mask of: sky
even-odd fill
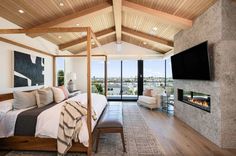
[[[56,64],[57,70],[64,70],[64,58],[56,58]]]
[[[153,76],[156,77],[164,77],[165,75],[164,60],[144,60],[144,76],[147,77]],[[123,63],[123,77],[133,77],[137,76],[137,60],[124,60]],[[109,61],[108,62],[108,77],[120,77],[121,73],[121,65],[120,60],[111,60]],[[93,60],[91,66],[91,73],[92,77],[104,77],[104,61],[98,60]],[[57,70],[63,70],[64,68],[64,59],[62,58],[57,58]],[[171,63],[170,59],[167,59],[167,77],[172,77],[171,64]]]

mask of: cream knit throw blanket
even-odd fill
[[[79,133],[82,126],[82,121],[81,119],[82,117],[87,115],[87,108],[81,105],[81,103],[77,101],[66,101],[62,108],[60,119],[59,127],[58,131],[57,144],[58,155],[65,155],[65,153],[69,150],[72,145],[72,140],[74,140],[76,142],[80,141],[79,140]],[[96,115],[94,111],[93,112],[93,119],[96,120]]]

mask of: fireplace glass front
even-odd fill
[[[205,93],[200,93],[191,91],[181,90],[183,89],[178,89],[178,100],[190,105],[191,105],[198,108],[208,112],[210,112],[210,95],[204,94]]]

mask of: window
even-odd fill
[[[92,92],[95,93],[103,94],[104,96],[105,92],[104,75],[104,66],[105,64],[103,60],[93,60],[91,65],[91,69],[92,83]]]
[[[108,64],[108,99],[111,100],[133,100],[137,99],[137,60],[110,60]]]
[[[173,95],[174,95],[174,89],[173,85],[175,84],[173,84],[172,71],[171,60],[170,59],[166,59],[166,90],[168,94]]]
[[[144,75],[143,88],[146,89],[151,88],[155,88],[162,87],[164,90],[165,82],[165,61],[163,60],[144,60]]]
[[[108,69],[107,67],[108,71],[108,98],[111,99],[121,99],[121,61],[119,60],[109,60],[108,65]]]
[[[137,91],[138,87],[137,76],[137,60],[124,60],[122,66],[122,93],[123,99],[127,98],[128,99],[133,98],[137,98]]]
[[[65,59],[63,58],[56,58],[56,70],[57,74],[56,72],[57,78],[57,86],[61,86],[64,85],[65,77]]]

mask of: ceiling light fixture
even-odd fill
[[[63,36],[58,36],[59,39],[63,38],[61,37]]]
[[[93,45],[95,45],[95,42],[90,43]]]
[[[148,43],[144,41],[143,44],[146,45]]]
[[[157,27],[153,27],[152,29],[153,31],[157,31]]]
[[[88,34],[85,32],[81,32],[81,36],[86,36]]]
[[[76,26],[79,26],[81,24],[77,23]]]
[[[65,4],[61,2],[60,1],[59,6],[63,7],[64,5]]]
[[[24,11],[20,9],[20,10],[17,11],[22,14],[24,13]]]

